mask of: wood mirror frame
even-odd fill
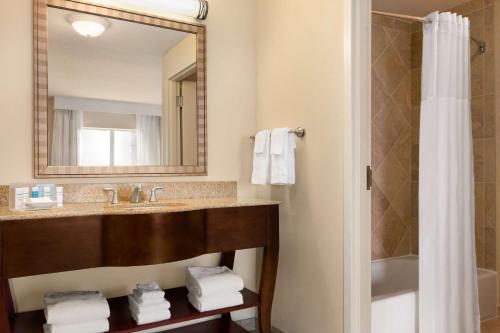
[[[149,176],[207,175],[207,135],[206,122],[207,118],[206,103],[206,28],[202,25],[181,22],[169,19],[113,8],[72,0],[33,0],[34,18],[34,165],[34,178],[98,177]],[[170,166],[166,165],[152,166],[87,167],[77,166],[48,166],[49,143],[48,136],[48,26],[48,7],[56,8],[106,17],[196,34],[197,44],[197,127],[198,131],[197,152],[198,165],[184,166]]]

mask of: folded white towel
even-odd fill
[[[264,130],[257,133],[255,137],[253,160],[253,169],[251,181],[252,184],[260,185],[264,185],[269,184],[270,180],[270,136],[271,132],[268,130]]]
[[[143,300],[156,299],[164,298],[165,293],[164,292],[155,281],[150,283],[142,284],[138,284],[136,285],[136,289],[134,289],[134,294],[139,298]]]
[[[108,320],[104,319],[104,320],[85,322],[70,324],[61,325],[59,324],[43,324],[44,333],[103,333],[109,331],[109,324]]]
[[[105,319],[110,316],[110,309],[107,300],[100,292],[94,291],[77,291],[73,292],[65,292],[47,293],[44,298],[45,304],[44,312],[48,324],[71,324],[83,322],[90,322]]]
[[[137,300],[134,295],[129,295],[128,297],[130,309],[134,311],[135,313],[140,314],[148,313],[158,311],[167,311],[169,310],[171,305],[166,299],[162,299],[160,302],[152,304],[140,304]]]
[[[132,309],[130,309],[132,317],[136,322],[139,325],[147,324],[170,319],[171,315],[170,311],[168,310],[164,311],[160,310],[158,311],[139,314],[134,312]]]
[[[291,185],[295,184],[295,160],[294,151],[296,147],[294,134],[290,132],[289,128],[272,129],[271,136],[271,181],[271,185]]]
[[[243,295],[239,292],[233,292],[231,293],[222,293],[218,295],[215,295],[203,297],[197,297],[190,293],[188,295],[188,299],[195,309],[196,308],[199,312],[203,312],[240,305],[243,304]]]
[[[143,305],[150,304],[157,304],[164,300],[164,291],[152,293],[142,294],[142,296],[139,296],[140,294],[137,289],[134,289],[132,294],[133,294],[136,300],[139,304],[145,304]]]
[[[226,267],[187,267],[186,281],[186,285],[191,294],[197,297],[201,297],[241,291],[244,287],[244,283],[241,277],[228,268]]]

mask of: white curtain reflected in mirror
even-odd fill
[[[77,166],[78,164],[79,131],[82,125],[82,112],[73,110],[54,110],[52,119],[50,119],[53,123],[51,153],[51,164],[56,165]]]
[[[136,121],[137,125],[137,165],[161,165],[161,117],[146,115],[137,115]]]

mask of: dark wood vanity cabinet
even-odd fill
[[[195,319],[217,314],[223,315],[218,323],[210,322],[206,328],[200,327],[200,332],[242,332],[230,322],[229,311],[258,306],[260,328],[262,333],[271,333],[271,309],[277,270],[279,242],[279,222],[278,205],[208,209],[169,213],[149,214],[111,215],[4,221],[0,223],[2,260],[1,275],[3,279],[2,302],[0,306],[0,332],[18,333],[42,332],[43,315],[40,311],[18,314],[14,313],[7,279],[19,277],[100,267],[117,267],[160,264],[182,260],[210,253],[222,253],[221,264],[232,268],[236,249],[264,248],[259,295],[244,290],[245,305],[239,307],[201,314],[191,308],[185,299],[184,288],[166,290],[173,304],[171,320],[153,324],[138,326],[132,322],[126,306],[126,298],[111,299],[110,332],[133,332],[187,320]]]

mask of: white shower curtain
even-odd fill
[[[137,139],[137,165],[161,165],[161,117],[149,115],[136,115]]]
[[[74,110],[54,110],[52,136],[51,153],[50,166],[78,166],[78,132],[82,125],[82,112]]]
[[[419,242],[420,258],[419,281],[419,333],[478,333],[480,329],[475,250],[473,157],[472,146],[470,80],[469,19],[449,13],[433,13],[427,17],[433,22],[424,24],[424,32],[420,137],[419,220]]]

